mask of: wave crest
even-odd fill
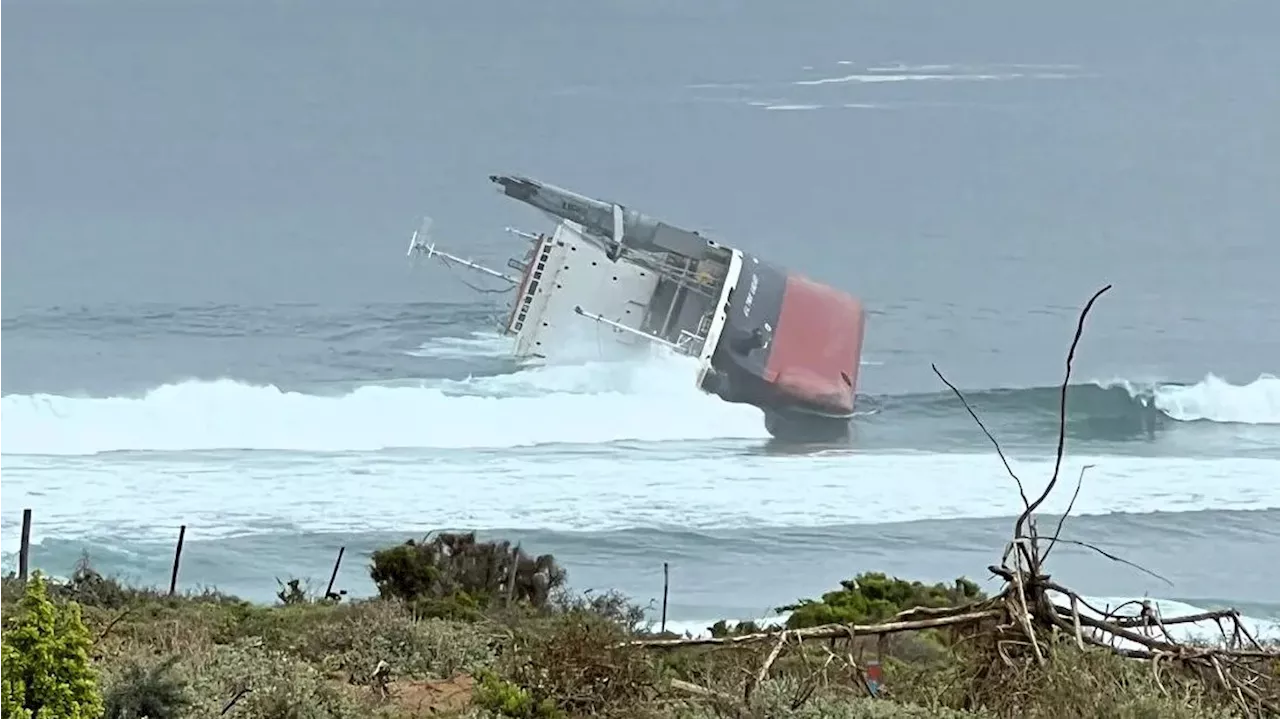
[[[494,448],[553,443],[598,443],[623,440],[651,441],[766,436],[757,410],[748,406],[727,404],[693,387],[694,371],[683,358],[665,358],[643,363],[590,362],[584,365],[535,367],[510,374],[453,381],[420,382],[412,386],[369,385],[331,396],[285,391],[271,385],[251,385],[232,380],[190,381],[161,386],[135,397],[69,397],[43,394],[3,396],[3,451],[14,454],[84,455],[110,451],[139,450],[164,451],[235,449],[318,451],[353,451],[398,448]]]
[[[164,385],[133,397],[72,397],[44,394],[3,396],[3,452],[11,454],[82,455],[113,451],[163,451],[249,449],[332,452],[406,448],[496,448],[550,444],[593,444],[628,440],[661,441],[767,437],[758,409],[745,405],[730,405],[693,387],[693,359],[662,357],[640,363],[596,362],[528,367],[509,374],[452,381],[402,381],[393,385],[365,385],[337,395],[308,394],[230,380],[192,381]],[[1212,375],[1191,385],[1108,380],[1070,387],[1067,429],[1073,436],[1109,440],[1150,435],[1159,424],[1207,423],[1280,426],[1280,379],[1268,374],[1241,386]],[[1033,437],[1052,437],[1058,432],[1058,387],[977,390],[965,394],[976,410]],[[948,391],[923,394],[864,398],[862,409],[880,408],[859,421],[885,426],[920,421],[935,429],[939,417],[958,417],[956,400]],[[477,350],[470,344],[452,349],[468,352]]]
[[[1280,424],[1280,378],[1265,373],[1248,384],[1235,385],[1210,373],[1201,381],[1192,385],[1162,384],[1141,385],[1120,379],[1096,383],[1099,388],[1121,387],[1144,407],[1153,407],[1170,418],[1179,421],[1201,421],[1250,424]]]
[[[1254,425],[1280,425],[1280,379],[1265,373],[1247,384],[1235,385],[1210,373],[1202,381],[1192,384],[1145,382],[1117,379],[1071,385],[1068,389],[1068,423],[1163,419],[1179,422],[1205,422]],[[1002,388],[965,391],[966,398],[977,410],[997,414],[1016,415],[1025,420],[1039,419],[1057,423],[1060,398],[1060,386]],[[955,412],[956,400],[950,392],[942,392],[881,399],[887,404],[896,404],[900,409],[938,414]]]

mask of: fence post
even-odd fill
[[[19,580],[25,583],[28,577],[30,544],[30,536],[32,521],[32,510],[26,507],[23,512],[19,558]]]
[[[331,598],[333,588],[345,550],[345,546],[341,546],[339,550],[324,597],[326,599]]]
[[[179,571],[181,554],[183,549],[186,528],[185,524],[180,526],[180,530],[175,552],[169,589],[169,596],[173,596],[176,591],[177,582]]]
[[[662,610],[661,619],[660,632],[665,633],[666,629],[668,603],[669,581],[669,566],[668,562],[663,562],[663,568],[664,582],[663,587]]]

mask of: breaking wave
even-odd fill
[[[1200,382],[1192,384],[1137,382],[1121,379],[1114,379],[1070,386],[1068,390],[1068,417],[1073,422],[1093,422],[1142,418],[1180,422],[1203,422],[1256,425],[1280,425],[1280,378],[1266,373],[1246,384],[1235,385],[1210,373]],[[966,391],[965,396],[975,409],[995,414],[1016,414],[1024,419],[1043,418],[1057,421],[1060,398],[1060,387],[1039,387]],[[951,392],[934,393],[881,398],[885,408],[908,412],[953,413],[958,404]]]
[[[1280,424],[1280,378],[1266,374],[1245,385],[1234,385],[1213,375],[1208,375],[1204,380],[1193,385],[1159,385],[1152,387],[1136,386],[1124,380],[1113,380],[1099,385],[1103,390],[1120,387],[1145,407],[1153,407],[1173,419],[1181,421],[1203,421],[1252,424]]]
[[[8,454],[84,455],[113,451],[169,451],[239,449],[315,451],[363,451],[396,448],[496,448],[558,443],[593,444],[628,440],[653,441],[767,438],[758,409],[727,404],[692,387],[693,360],[668,356],[639,363],[597,362],[532,367],[500,376],[363,386],[341,394],[311,394],[229,380],[193,381],[163,385],[138,396],[74,397],[43,394],[3,396],[3,451]],[[1105,439],[1126,439],[1162,424],[1205,423],[1280,426],[1280,379],[1268,374],[1240,386],[1212,375],[1195,384],[1142,384],[1118,380],[1071,386],[1068,396],[1069,433]],[[965,394],[975,409],[989,418],[1047,437],[1057,432],[1059,389],[1055,387],[977,390]],[[859,421],[889,424],[959,416],[957,400],[949,392],[864,398],[861,407],[869,412]],[[480,350],[485,338],[453,348],[463,354]]]
[[[70,397],[44,394],[3,396],[3,451],[7,454],[81,455],[124,450],[177,451],[187,450],[252,449],[315,451],[352,451],[394,448],[455,448],[506,447],[553,443],[598,443],[623,440],[707,439],[766,436],[757,409],[727,404],[694,388],[692,360],[672,357],[632,364],[606,362],[538,367],[500,376],[423,382],[413,386],[365,385],[344,394],[324,395],[285,391],[270,385],[253,385],[232,380],[194,381],[163,385],[136,397]]]

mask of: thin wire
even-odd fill
[[[482,294],[503,294],[511,292],[516,287],[512,286],[505,288],[485,288],[479,287],[469,282],[456,272],[456,267],[446,258],[440,256],[440,260],[463,285],[476,292]]]

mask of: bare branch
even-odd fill
[[[1030,506],[1022,481],[1012,469],[999,443],[970,405],[961,391],[945,377],[935,364],[931,364],[932,370],[938,377],[956,396],[960,401],[965,409],[994,447],[1008,474],[1016,484],[1025,509]]]
[[[1134,568],[1152,577],[1160,580],[1172,587],[1174,585],[1172,581],[1157,573],[1133,562],[1124,559],[1102,549],[1092,544],[1076,540],[1060,539],[1054,538],[1049,540],[1050,546],[1046,549],[1045,554],[1056,544],[1068,544],[1078,546],[1089,549],[1103,556],[1108,559]]]
[[[1043,565],[1046,561],[1054,545],[1058,540],[1064,523],[1066,519],[1070,514],[1072,510],[1080,492],[1085,472],[1095,466],[1094,464],[1083,465],[1079,474],[1077,483],[1071,499],[1066,509],[1060,517],[1049,547],[1048,546],[1040,557],[1040,563]]]
[[[1015,536],[1020,536],[1025,523],[1050,494],[1057,482],[1065,448],[1066,405],[1074,358],[1077,347],[1082,336],[1085,322],[1088,315],[1097,299],[1111,289],[1112,285],[1108,284],[1096,292],[1085,305],[1079,316],[1075,333],[1067,356],[1065,375],[1060,387],[1059,428],[1055,463],[1052,475],[1043,492],[1027,509],[1015,524]]]
[[[97,637],[96,643],[101,643],[116,625],[126,617],[132,613],[133,607],[127,607],[117,614],[102,630]]]

